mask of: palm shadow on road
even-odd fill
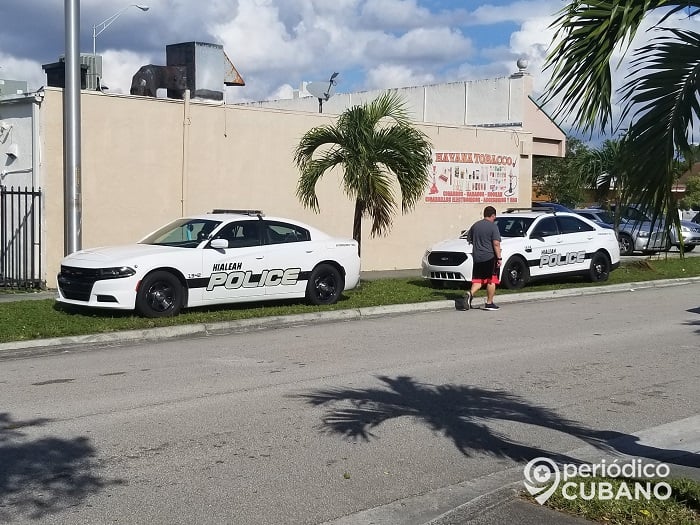
[[[97,475],[96,451],[87,438],[64,439],[53,437],[31,439],[20,429],[31,427],[39,427],[49,423],[49,419],[15,420],[7,413],[0,413],[0,522],[9,522],[22,516],[35,519],[75,506],[88,496],[96,493],[108,486],[121,483],[120,481],[107,481]]]
[[[327,407],[327,411],[322,419],[321,431],[340,435],[347,438],[369,440],[376,436],[371,431],[388,420],[407,416],[421,421],[434,431],[450,439],[462,454],[468,457],[478,453],[525,462],[540,457],[546,457],[561,463],[579,463],[580,461],[563,454],[517,442],[489,427],[490,422],[507,421],[542,427],[571,435],[605,452],[626,454],[668,460],[676,452],[676,456],[688,453],[681,451],[668,451],[638,444],[637,437],[613,431],[599,431],[562,417],[553,410],[535,405],[516,395],[502,390],[486,389],[474,386],[449,384],[437,385],[421,383],[410,377],[402,376],[394,377],[378,376],[384,387],[361,389],[325,389],[298,396],[311,405]],[[686,465],[695,463],[699,459],[696,455],[679,461],[669,461]]]
[[[689,326],[693,326],[695,327],[700,326],[700,320],[696,319],[695,320],[687,321],[685,324]],[[687,312],[695,314],[700,314],[700,307],[695,307],[697,308],[688,309]],[[698,329],[694,331],[697,333],[700,333],[700,329]]]

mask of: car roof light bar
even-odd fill
[[[539,206],[538,207],[534,207],[512,208],[508,208],[504,213],[527,212],[540,212],[551,213],[556,214],[556,210],[553,207]]]
[[[242,215],[259,216],[264,216],[263,210],[243,209],[215,209],[210,213],[215,214],[235,214]]]

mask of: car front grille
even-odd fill
[[[459,266],[467,260],[467,254],[460,252],[454,252],[434,251],[428,255],[428,261],[431,265],[438,266]]]
[[[100,277],[100,269],[81,268],[62,265],[57,279],[62,295],[68,299],[83,301],[89,301],[93,285]]]
[[[430,279],[449,280],[460,281],[464,281],[465,279],[461,273],[455,272],[446,272],[430,271]]]

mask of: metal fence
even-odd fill
[[[13,187],[0,186],[0,288],[45,288],[45,283],[42,279],[42,259],[41,232],[42,218],[41,189]]]

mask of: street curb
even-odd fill
[[[202,323],[145,329],[53,338],[0,343],[0,355],[7,357],[7,352],[55,347],[68,347],[82,345],[105,345],[125,342],[142,341],[158,341],[182,337],[205,336],[308,324],[315,322],[325,322],[354,320],[389,315],[446,310],[454,310],[454,300],[442,300],[416,303],[388,305],[282,316],[272,316],[213,323]],[[643,289],[686,285],[700,283],[700,277],[692,277],[657,281],[647,281],[582,288],[576,288],[536,292],[525,292],[509,295],[500,295],[497,302],[504,304],[620,292],[632,292]]]
[[[522,511],[544,523],[570,524],[591,523],[576,517],[526,501],[520,497],[524,490],[523,465],[517,465],[473,479],[438,488],[432,491],[408,497],[324,522],[322,525],[354,525],[358,523],[369,523],[385,525],[449,525],[464,524],[474,521],[481,523],[512,523],[512,516],[502,515],[508,512],[507,503],[515,501]],[[610,440],[607,448],[588,444],[566,451],[565,455],[586,463],[598,463],[603,459],[610,462],[638,457],[636,447],[652,447],[658,451],[658,457],[647,457],[646,461],[654,463],[695,457],[700,451],[700,415],[637,431],[632,436],[636,438],[630,446],[630,435]],[[672,463],[670,477],[689,477],[683,469]],[[480,520],[476,518],[490,515],[491,519]],[[693,479],[700,479],[700,474],[696,474]],[[537,522],[533,518],[528,523]]]

